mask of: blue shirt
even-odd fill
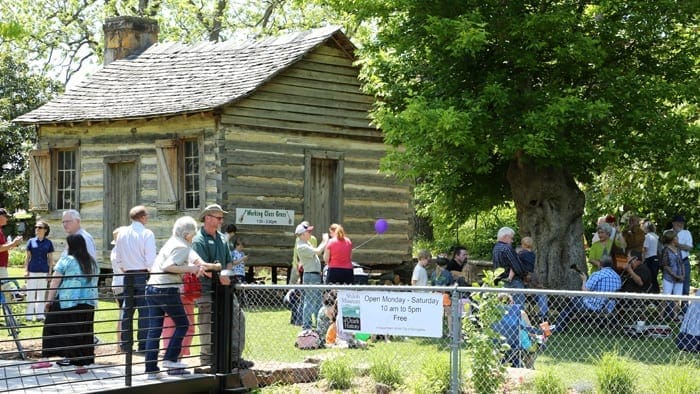
[[[232,257],[232,261],[234,262],[233,271],[235,275],[245,276],[245,266],[243,261],[242,260],[239,264],[235,264],[235,261],[237,261],[241,259],[245,256],[244,252],[233,249],[231,253]]]
[[[48,273],[49,271],[48,254],[54,252],[54,247],[52,242],[46,238],[40,240],[36,237],[29,239],[26,247],[28,252],[30,252],[30,260],[27,268],[29,272],[36,273]]]
[[[610,267],[605,267],[600,270],[593,273],[588,279],[586,283],[586,290],[593,292],[617,292],[621,287],[621,280],[619,275]],[[583,302],[587,309],[594,311],[600,310],[607,304],[608,311],[612,311],[615,304],[614,300],[609,300],[604,297],[599,297],[590,296],[586,297],[583,297]]]
[[[71,255],[61,256],[55,268],[55,272],[59,273],[63,276],[61,282],[57,291],[60,303],[61,309],[71,308],[81,304],[87,304],[96,307],[98,293],[97,289],[98,281],[98,276],[90,277],[82,276],[83,275],[79,262]],[[94,262],[93,271],[94,275],[99,273],[99,268]]]

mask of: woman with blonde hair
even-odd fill
[[[336,284],[354,284],[354,278],[352,260],[352,242],[346,235],[343,227],[339,224],[334,223],[330,226],[329,230],[331,238],[326,246],[324,253],[324,259],[327,265],[328,269],[326,282]]]

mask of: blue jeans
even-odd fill
[[[518,278],[514,278],[509,282],[505,282],[504,287],[507,288],[518,288],[523,289],[525,288],[524,284],[522,280]],[[525,308],[526,296],[522,293],[512,293],[512,297],[515,304],[521,305],[521,308]]]
[[[687,257],[682,260],[684,268],[684,277],[682,295],[690,295],[690,286],[691,268],[690,261],[688,257]],[[684,316],[686,314],[688,306],[688,302],[683,301],[681,305],[681,312]]]
[[[302,328],[305,330],[313,328],[312,317],[318,313],[322,303],[322,290],[318,289],[305,289],[303,297]],[[321,284],[321,275],[318,273],[303,273],[303,285],[314,285]]]
[[[133,342],[133,323],[134,312],[138,309],[138,330],[137,335],[139,351],[144,351],[149,327],[149,316],[145,298],[145,289],[148,276],[148,272],[138,273],[126,274],[124,278],[125,283],[124,302],[124,307],[122,315],[121,330],[121,349],[124,351],[129,351],[129,343]],[[128,297],[127,293],[129,286],[133,286],[134,292],[134,297]]]
[[[152,286],[146,286],[146,301],[148,305],[151,322],[146,341],[145,368],[146,373],[151,373],[160,371],[157,364],[160,340],[163,325],[164,315],[167,313],[173,320],[176,326],[165,353],[164,360],[177,361],[180,355],[183,339],[188,329],[189,323],[186,313],[182,304],[179,292],[179,287],[174,287],[160,288]]]

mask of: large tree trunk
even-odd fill
[[[585,200],[584,194],[579,188],[572,177],[566,170],[554,168],[538,168],[521,160],[514,160],[509,166],[507,177],[516,207],[520,235],[533,237],[537,255],[536,270],[539,279],[547,288],[558,289],[580,289],[580,279],[576,273],[569,268],[573,263],[585,272],[586,266],[583,244],[583,229],[582,218]]]

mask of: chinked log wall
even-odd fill
[[[386,150],[380,131],[370,125],[369,116],[372,98],[361,93],[356,69],[340,49],[326,45],[320,47],[245,100],[225,109],[222,118],[225,140],[224,198],[229,206],[295,210],[297,222],[304,217],[304,170],[305,156],[309,150],[338,152],[343,154],[343,224],[356,246],[374,236],[374,220],[382,216],[390,221],[390,231],[377,237],[353,254],[353,259],[365,265],[399,263],[411,258],[412,206],[409,186],[378,172],[379,162]],[[282,235],[276,226],[244,226],[245,239],[251,254],[251,265],[283,266],[289,264],[294,237],[290,227]]]
[[[214,119],[206,114],[187,118],[180,116],[168,119],[121,121],[110,123],[99,123],[89,126],[82,125],[73,127],[42,126],[42,149],[54,146],[72,146],[65,141],[76,141],[71,145],[79,147],[79,207],[83,226],[93,237],[104,268],[109,268],[109,246],[112,229],[103,229],[105,215],[103,202],[106,192],[118,193],[121,191],[107,191],[104,184],[105,170],[104,157],[123,155],[136,155],[139,159],[137,163],[139,180],[137,201],[149,207],[151,215],[147,227],[153,231],[157,238],[158,246],[162,245],[172,233],[172,225],[177,217],[187,214],[196,217],[200,211],[160,211],[154,207],[158,199],[158,174],[155,141],[172,138],[192,138],[203,137],[204,145],[205,178],[204,185],[207,201],[214,201],[217,197],[217,186],[220,182],[220,168],[216,164],[215,134]],[[65,243],[65,235],[60,225],[62,211],[40,212],[43,218],[48,219],[52,227],[51,237],[57,249],[62,250]],[[122,224],[128,225],[130,220],[126,216]]]

